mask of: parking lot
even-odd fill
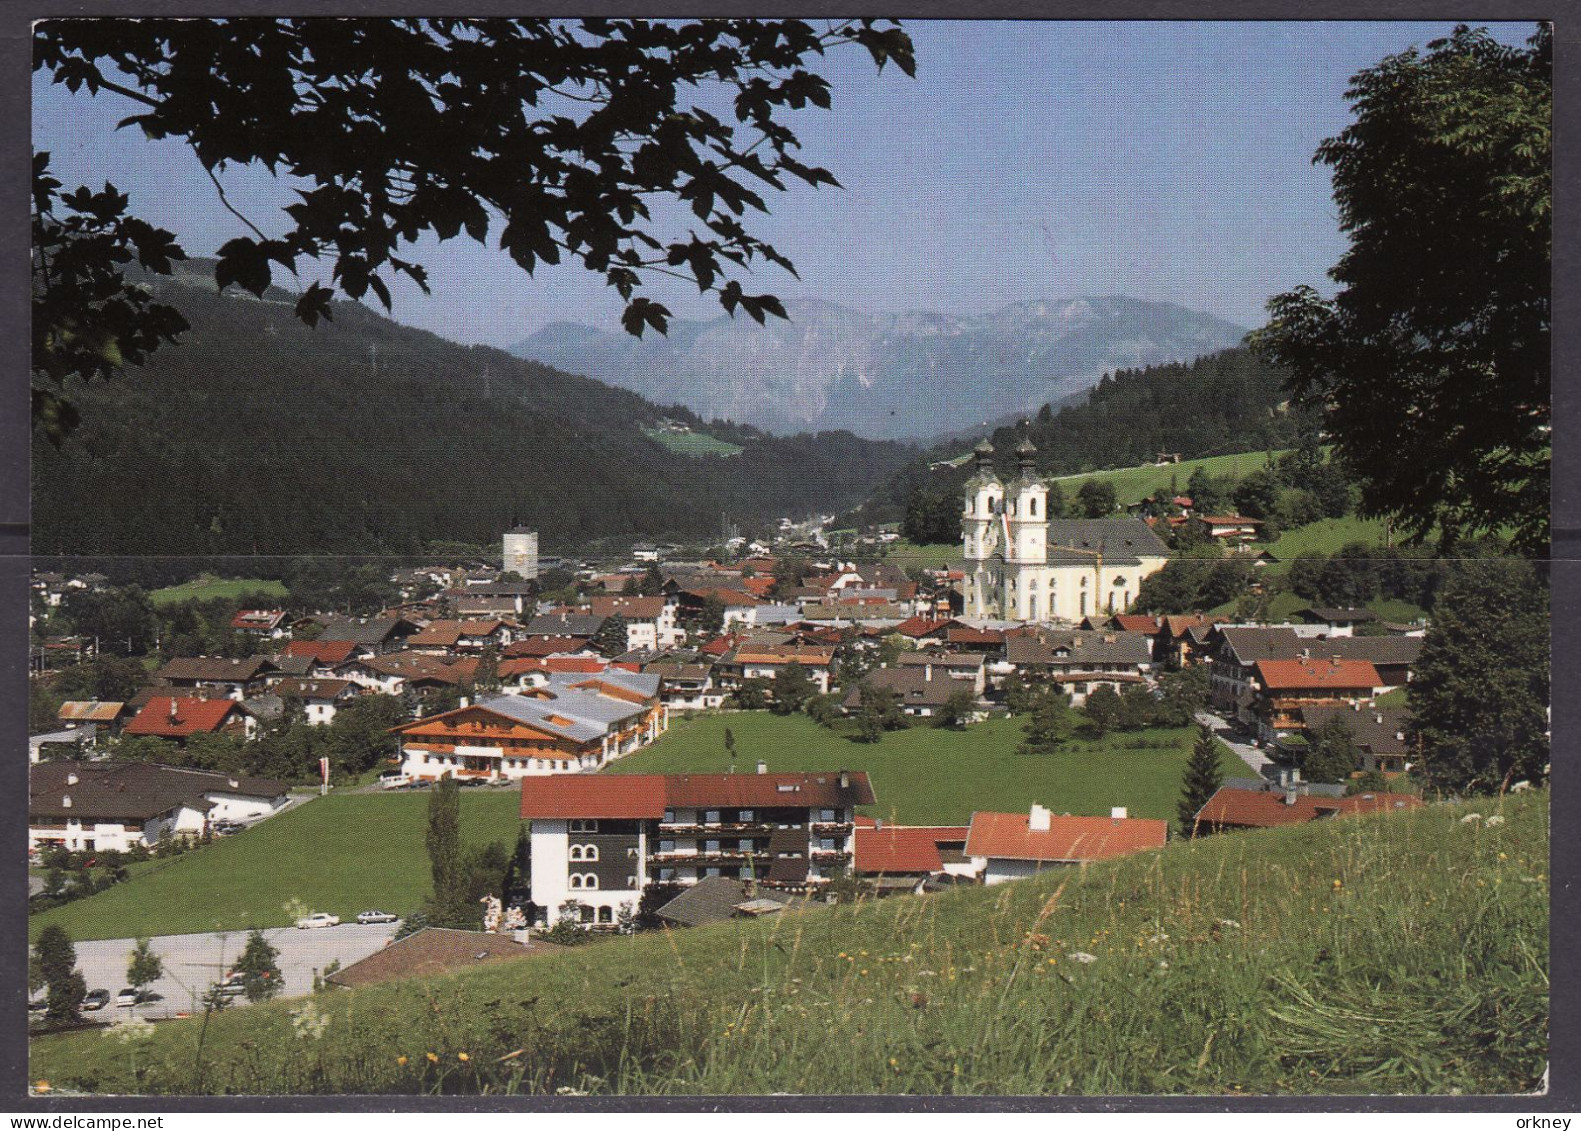
[[[109,989],[113,1004],[86,1017],[110,1022],[131,1014],[156,1019],[199,1011],[201,996],[233,966],[246,945],[248,931],[232,932],[154,937],[150,945],[164,963],[165,975],[150,987],[158,999],[135,1007],[115,1007],[112,997],[127,985],[126,974],[135,939],[85,941],[76,943],[77,962],[89,989]],[[264,929],[264,935],[280,953],[278,962],[283,978],[283,999],[311,994],[315,970],[321,972],[332,960],[346,966],[382,948],[392,938],[399,924],[363,925],[353,923],[307,931],[286,927]],[[245,1004],[245,997],[236,997],[232,1003]]]

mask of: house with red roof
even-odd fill
[[[766,888],[798,892],[817,890],[852,861],[856,807],[876,801],[866,774],[858,772],[769,773],[761,762],[757,774],[579,775],[523,779],[520,818],[531,821],[530,921],[542,927],[568,918],[591,927],[613,928],[626,910],[634,913],[645,889],[658,882],[691,886],[710,876],[751,880]]]
[[[157,737],[170,740],[183,747],[190,736],[201,733],[230,735],[251,738],[256,728],[256,718],[240,702],[227,698],[206,698],[154,695],[124,729],[125,735]]]
[[[290,636],[290,617],[284,610],[263,610],[250,609],[236,611],[229,625],[233,630],[262,639],[276,640]]]
[[[1113,808],[1109,817],[1056,815],[1035,802],[1027,814],[974,812],[964,849],[986,884],[995,884],[1036,874],[1046,869],[1110,859],[1163,847],[1169,837],[1167,821],[1128,817],[1125,808]]]
[[[852,873],[872,885],[879,893],[920,892],[926,888],[930,879],[950,877],[945,883],[976,880],[977,870],[964,852],[969,826],[910,826],[888,823],[880,819],[857,816]]]
[[[1367,660],[1346,659],[1336,656],[1321,658],[1309,656],[1295,659],[1262,659],[1254,664],[1257,701],[1254,708],[1261,740],[1270,742],[1305,728],[1302,710],[1315,707],[1351,705],[1383,693],[1387,688],[1373,664]]]
[[[358,652],[358,645],[352,640],[293,640],[286,646],[283,655],[287,657],[307,657],[327,669],[349,661]]]
[[[1257,829],[1290,826],[1330,817],[1399,812],[1424,807],[1422,799],[1413,795],[1382,792],[1335,797],[1305,792],[1292,785],[1280,787],[1270,783],[1267,787],[1254,789],[1227,787],[1219,789],[1195,815],[1195,826],[1198,832],[1217,832],[1236,829]]]

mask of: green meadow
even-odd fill
[[[735,740],[737,771],[748,772],[762,759],[773,772],[861,770],[869,774],[877,801],[870,814],[909,824],[966,824],[975,810],[1020,812],[1036,801],[1059,813],[1106,815],[1115,806],[1125,806],[1133,816],[1174,820],[1184,767],[1196,734],[1195,728],[1150,730],[1090,739],[1076,737],[1058,754],[1026,756],[1015,753],[1023,737],[1021,719],[995,718],[961,730],[934,728],[923,719],[909,729],[886,733],[878,744],[862,744],[816,724],[804,715],[778,716],[764,711],[672,719],[670,732],[648,748],[611,765],[606,773],[726,772],[730,764],[723,733],[729,728]],[[1221,762],[1227,775],[1247,775],[1247,766],[1225,748]]]

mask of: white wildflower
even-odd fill
[[[1241,926],[1240,922],[1233,919],[1221,918],[1216,921],[1221,927],[1235,929]]]
[[[1167,972],[1170,967],[1168,960],[1160,960],[1158,963],[1158,969],[1162,972]]]
[[[1493,828],[1505,823],[1505,818],[1501,815],[1493,815],[1486,818],[1484,827]]]
[[[1479,822],[1482,820],[1481,814],[1472,812],[1461,818],[1460,823],[1464,825]]]
[[[568,1086],[562,1086],[557,1088],[555,1094],[558,1096],[575,1096],[577,1097],[590,1095],[587,1091]]]
[[[319,1011],[316,1005],[311,1001],[301,1009],[291,1013],[294,1034],[297,1039],[310,1039],[315,1041],[321,1039],[330,1022],[329,1016]]]
[[[119,1020],[103,1031],[105,1036],[125,1044],[150,1038],[153,1034],[155,1027],[153,1023],[143,1018],[131,1017]]]
[[[1148,937],[1147,942],[1155,944],[1168,940],[1171,937],[1166,933],[1160,932]]]
[[[1066,954],[1068,958],[1082,964],[1089,964],[1097,961],[1097,956],[1084,952],[1079,951]]]

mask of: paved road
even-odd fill
[[[1213,730],[1217,738],[1231,748],[1258,776],[1269,777],[1264,768],[1274,765],[1273,761],[1260,749],[1246,742],[1236,740],[1232,735],[1228,721],[1207,711],[1198,711],[1195,717],[1197,722]]]
[[[131,1008],[110,1007],[84,1017],[108,1022],[132,1014],[156,1019],[194,1011],[197,999],[235,963],[246,944],[248,931],[153,937],[151,947],[163,960],[166,975],[150,987],[161,999]],[[353,923],[330,928],[299,930],[288,927],[264,929],[264,935],[280,952],[279,964],[284,980],[283,998],[310,995],[314,973],[337,959],[344,967],[380,949],[392,938],[398,924],[361,926]],[[75,944],[78,963],[90,990],[104,987],[114,995],[127,985],[126,974],[134,939],[82,941]],[[231,999],[240,1005],[246,998]]]

